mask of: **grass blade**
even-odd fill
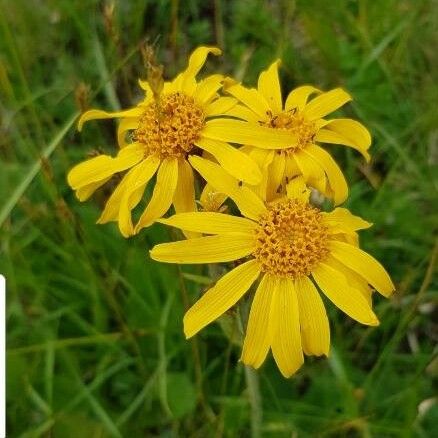
[[[5,221],[25,192],[42,167],[42,160],[48,159],[54,151],[74,123],[78,115],[76,111],[67,121],[55,136],[52,141],[48,144],[41,154],[41,158],[32,165],[26,175],[7,201],[0,211],[0,228]]]

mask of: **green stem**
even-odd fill
[[[261,437],[261,433],[262,419],[263,414],[258,375],[256,370],[251,367],[245,365],[244,368],[249,400],[251,409],[251,438],[257,438]]]
[[[258,373],[254,368],[244,365],[245,377],[247,387],[249,402],[251,410],[251,416],[250,420],[251,424],[251,438],[258,438],[262,436],[261,429],[262,425],[263,413],[262,400],[260,392],[259,378]],[[243,324],[242,320],[248,321],[248,308],[245,308],[241,305],[236,313],[238,327],[243,337]]]
[[[205,396],[203,388],[203,382],[201,358],[199,348],[198,342],[196,338],[192,338],[190,341],[194,365],[195,377],[195,381],[197,392],[198,401],[203,409],[207,419],[213,424],[216,420],[215,415],[208,403]],[[177,265],[178,275],[179,280],[182,300],[185,313],[190,307],[189,298],[182,269],[180,265]],[[171,241],[176,241],[174,234],[171,234]]]

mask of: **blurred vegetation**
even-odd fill
[[[438,406],[433,384],[438,372],[435,320],[438,281],[432,277],[437,257],[438,72],[437,4],[432,0],[331,0],[263,1],[259,0],[171,1],[0,0],[0,223],[1,227],[0,270],[8,281],[7,310],[8,343],[7,416],[9,437],[54,437],[231,436],[426,437],[438,436]],[[305,366],[290,380],[283,379],[270,358],[257,374],[261,400],[247,388],[248,375],[238,361],[240,334],[227,317],[209,327],[189,343],[185,340],[181,329],[185,301],[193,302],[206,285],[204,268],[163,266],[148,259],[148,250],[154,243],[170,240],[169,232],[158,224],[127,242],[113,225],[94,225],[109,191],[98,193],[91,202],[80,204],[66,184],[66,171],[92,152],[116,150],[114,121],[91,122],[79,136],[74,122],[81,109],[90,106],[112,110],[131,105],[142,97],[136,79],[145,76],[138,47],[145,41],[158,41],[159,54],[169,77],[185,66],[188,53],[198,44],[217,44],[224,49],[223,57],[209,61],[204,71],[220,70],[253,85],[260,70],[281,56],[283,89],[309,82],[323,88],[345,86],[356,99],[343,113],[361,119],[373,132],[372,163],[367,167],[356,152],[334,145],[332,150],[352,185],[348,208],[376,224],[362,235],[362,244],[385,265],[397,284],[397,294],[390,300],[375,296],[375,309],[382,322],[379,327],[359,326],[329,305],[333,344],[329,360],[307,358]]]

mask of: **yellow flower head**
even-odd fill
[[[372,225],[341,207],[327,214],[309,203],[310,192],[301,176],[292,179],[286,186],[287,195],[268,203],[225,172],[216,164],[199,157],[191,157],[192,164],[213,187],[233,199],[245,218],[213,212],[182,213],[160,221],[185,231],[203,233],[209,235],[195,239],[156,245],[150,253],[154,260],[171,263],[210,263],[240,261],[238,266],[225,275],[190,308],[184,318],[184,330],[187,337],[191,337],[236,304],[256,280],[260,279],[251,307],[241,359],[245,364],[258,368],[264,361],[270,349],[282,374],[288,378],[303,364],[303,352],[308,355],[328,355],[330,343],[329,322],[318,289],[341,310],[360,323],[373,326],[379,323],[372,309],[371,297],[372,287],[386,297],[394,291],[394,285],[384,268],[371,256],[359,248],[357,231]]]
[[[146,81],[139,82],[146,94],[145,99],[135,107],[124,111],[110,113],[95,109],[88,111],[80,118],[78,126],[80,131],[85,122],[94,119],[121,118],[118,130],[118,141],[121,148],[116,157],[100,155],[77,165],[68,173],[68,181],[80,201],[85,201],[100,187],[110,180],[114,174],[127,171],[109,199],[97,223],[117,221],[122,234],[127,237],[150,225],[165,214],[172,203],[177,212],[196,211],[192,168],[187,160],[189,156],[205,151],[212,155],[228,173],[250,184],[258,184],[262,176],[258,166],[245,154],[219,138],[208,136],[209,119],[220,120],[222,115],[237,104],[233,97],[219,97],[217,93],[222,86],[223,76],[216,74],[197,82],[196,76],[204,64],[209,53],[216,55],[222,53],[217,48],[199,47],[190,56],[188,67],[172,81],[163,83],[159,99],[155,98],[150,86]],[[140,203],[147,184],[156,173],[156,182],[151,198],[137,224],[133,224],[131,212]],[[129,132],[129,142],[125,141]]]
[[[312,86],[302,86],[291,91],[283,104],[278,72],[279,61],[276,61],[265,71],[260,74],[257,89],[249,89],[231,80],[225,84],[225,91],[241,102],[226,113],[249,123],[245,124],[236,120],[219,120],[210,125],[211,135],[217,134],[222,138],[251,146],[246,152],[254,152],[254,147],[260,148],[257,153],[260,162],[265,164],[265,176],[263,189],[267,191],[268,199],[272,199],[285,191],[287,180],[299,175],[303,175],[307,183],[334,200],[336,206],[347,199],[348,191],[347,184],[341,170],[331,156],[318,143],[342,144],[357,150],[369,161],[368,149],[371,143],[370,134],[364,126],[355,120],[342,118],[338,119],[324,119],[327,115],[351,100],[351,96],[343,90],[339,88],[324,93]],[[310,100],[312,95],[317,96]]]

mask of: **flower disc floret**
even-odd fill
[[[288,277],[293,279],[309,275],[314,267],[329,254],[327,234],[328,229],[323,223],[323,217],[318,209],[297,199],[289,199],[274,203],[269,206],[267,212],[261,216],[256,233],[257,246],[254,255],[261,265],[261,271],[283,277]]]
[[[284,151],[286,153],[293,153],[304,148],[309,144],[314,142],[314,139],[317,132],[317,128],[314,122],[307,120],[304,115],[294,109],[293,110],[287,111],[274,115],[270,112],[268,115],[269,117],[269,121],[262,123],[266,126],[282,130],[289,131],[297,137],[297,143]]]
[[[200,135],[205,122],[205,116],[203,110],[195,101],[193,97],[184,94],[180,92],[176,92],[171,94],[162,96],[158,102],[153,102],[149,104],[140,119],[138,128],[134,131],[134,140],[145,145],[147,155],[155,155],[161,158],[176,157],[185,157],[193,148]]]

